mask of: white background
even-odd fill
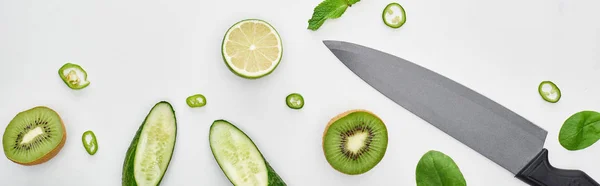
[[[27,167],[18,165],[0,157],[0,185],[53,186],[97,186],[120,185],[122,165],[126,151],[137,129],[152,106],[159,101],[166,100],[174,105],[178,121],[177,143],[172,162],[161,185],[230,185],[212,157],[208,142],[208,128],[215,119],[227,119],[242,128],[255,142],[275,169],[290,186],[328,185],[361,186],[415,185],[415,167],[420,157],[429,150],[439,150],[451,156],[460,167],[469,185],[525,186],[507,171],[436,129],[386,98],[363,82],[339,62],[321,42],[325,39],[345,40],[373,47],[402,57],[447,76],[489,97],[548,130],[546,146],[550,151],[550,160],[556,167],[582,169],[600,181],[600,143],[575,153],[566,150],[558,144],[558,132],[564,120],[576,112],[584,110],[600,110],[600,23],[599,0],[567,0],[398,0],[406,8],[408,20],[399,30],[386,27],[381,20],[382,9],[392,1],[364,0],[348,9],[341,19],[327,21],[318,31],[306,30],[307,22],[319,0],[290,1],[276,0],[228,1],[170,0],[116,0],[90,1],[72,0],[22,1],[0,0],[0,124],[2,129],[18,112],[40,105],[49,106],[61,114],[67,127],[68,139],[62,151],[52,160],[42,165]],[[383,160],[371,171],[359,176],[349,176],[336,172],[325,160],[321,147],[321,135],[329,119],[339,113],[356,108],[371,110],[385,121],[390,132],[388,150]],[[279,32],[284,42],[284,57],[278,68],[269,76],[256,80],[246,80],[231,73],[221,59],[220,46],[224,33],[234,23],[247,17],[268,20]],[[71,90],[58,78],[57,71],[66,61],[82,65],[88,72],[91,85],[82,91]],[[563,90],[563,98],[557,105],[544,102],[537,93],[537,85],[544,80],[552,80]],[[81,133],[92,129],[98,137],[99,150],[95,156],[89,156],[81,145]],[[304,95],[307,105],[301,110],[288,109],[284,102],[285,95],[296,91]],[[185,97],[198,93],[204,94],[208,100],[207,107],[192,109],[185,104]]]

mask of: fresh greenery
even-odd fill
[[[584,149],[592,145],[597,142],[600,138],[600,113],[593,111],[581,111],[569,117],[564,123],[559,133],[559,141],[561,145],[565,148],[569,150],[579,150]]]
[[[416,172],[416,178],[417,186],[466,186],[466,182],[459,168],[455,163],[453,159],[441,152],[432,150],[423,155],[417,165]]]
[[[324,22],[328,19],[335,19],[341,17],[348,7],[350,7],[361,0],[325,0],[316,7],[314,9],[312,17],[308,22],[309,24],[308,29],[312,30],[316,30],[320,28]]]

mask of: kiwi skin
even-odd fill
[[[322,143],[323,153],[326,157],[325,150],[325,137],[330,126],[335,122],[341,118],[342,118],[350,114],[357,112],[365,112],[370,114],[376,118],[383,121],[381,118],[372,112],[367,110],[361,109],[352,109],[337,115],[338,116],[333,117],[328,123],[323,133],[322,139]],[[337,171],[344,174],[348,174],[336,169],[335,168],[329,161],[328,161],[329,164]],[[386,125],[383,125],[384,128],[387,132],[387,128]]]
[[[60,122],[62,126],[63,130],[63,136],[60,143],[58,144],[56,148],[49,152],[41,158],[31,162],[25,162],[27,163],[22,162],[18,162],[12,159],[10,159],[7,155],[6,157],[10,160],[18,164],[28,166],[36,165],[44,163],[48,161],[54,157],[60,152],[64,145],[66,141],[67,136],[66,129],[64,123],[62,119],[59,114],[59,116]],[[36,108],[43,108],[48,109],[54,112],[57,112],[45,106],[38,106],[23,112],[28,112],[26,111],[32,110]]]

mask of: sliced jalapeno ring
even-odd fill
[[[187,105],[192,108],[202,107],[206,105],[207,101],[204,95],[200,94],[194,94],[196,95],[189,96],[186,100]]]
[[[97,140],[95,134],[91,131],[87,131],[83,133],[82,137],[82,141],[83,145],[86,150],[90,155],[94,155],[96,153],[98,149],[98,145]]]
[[[384,9],[382,15],[383,22],[388,26],[392,28],[398,28],[402,26],[406,21],[406,14],[404,9],[400,4],[396,3],[389,3]]]
[[[558,87],[557,85],[550,81],[545,81],[541,82],[538,88],[538,91],[541,97],[546,101],[551,103],[555,103],[559,101],[561,98],[561,91]]]
[[[67,86],[72,89],[79,90],[77,89],[82,89],[88,86],[90,83],[87,79],[87,72],[80,66],[76,64],[69,63],[65,63],[59,70],[58,73],[60,77]]]
[[[286,98],[286,103],[289,108],[296,109],[301,109],[304,105],[304,101],[303,96],[297,93],[291,93],[293,94],[289,94]]]

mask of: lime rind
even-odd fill
[[[241,77],[248,79],[256,79],[261,78],[270,74],[277,68],[283,57],[283,53],[284,51],[281,37],[278,31],[269,23],[263,20],[259,19],[245,19],[236,23],[228,29],[222,41],[221,53],[224,61],[229,70],[235,74]],[[279,50],[280,50],[279,54],[278,59],[274,60],[275,61],[272,65],[270,69],[262,71],[258,73],[253,74],[241,71],[238,71],[230,61],[226,54],[226,43],[232,30],[239,27],[242,24],[247,22],[252,22],[265,24],[269,27],[276,37],[278,41],[279,45]]]
[[[394,2],[387,5],[384,9],[382,15],[383,23],[392,28],[399,28],[405,24],[406,20],[406,13],[403,7],[399,4]],[[398,10],[401,15],[398,15],[398,13],[393,11],[394,8],[398,9]]]

